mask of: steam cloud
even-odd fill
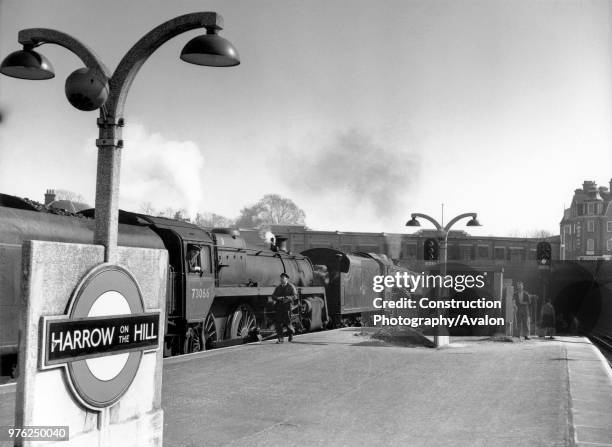
[[[376,143],[371,137],[356,129],[351,129],[335,136],[332,142],[320,148],[304,149],[300,151],[287,150],[287,165],[280,170],[284,175],[283,180],[296,191],[327,195],[345,193],[352,206],[359,207],[366,205],[379,217],[392,217],[405,202],[410,191],[410,187],[415,181],[419,173],[420,160],[415,154],[405,148],[387,147]]]
[[[194,216],[202,202],[204,186],[201,179],[201,174],[204,163],[204,158],[196,144],[190,141],[174,141],[168,140],[158,133],[149,133],[144,126],[137,124],[130,124],[124,131],[126,146],[122,154],[121,183],[121,194],[122,204],[126,209],[138,211],[140,204],[150,202],[158,209],[171,208],[175,210],[184,209],[189,216]]]

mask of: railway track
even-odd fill
[[[612,368],[612,335],[605,334],[597,332],[595,332],[588,335],[588,337],[600,350]]]

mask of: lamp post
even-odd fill
[[[447,272],[447,249],[448,235],[452,226],[461,219],[471,217],[466,226],[482,226],[477,219],[477,213],[464,213],[457,216],[450,220],[444,227],[429,215],[418,213],[411,213],[411,219],[406,224],[406,226],[415,227],[420,227],[420,223],[417,218],[422,218],[431,222],[436,227],[439,246],[439,259],[442,261],[440,274],[443,278]],[[446,330],[442,332],[442,328],[439,325],[436,329],[434,337],[434,343],[436,347],[444,346],[449,344],[449,337]],[[440,299],[442,294],[442,286],[437,291],[437,298]]]
[[[6,57],[0,66],[0,73],[11,77],[33,80],[49,79],[54,77],[53,67],[45,57],[33,49],[43,44],[57,44],[71,51],[81,59],[86,67],[77,70],[68,77],[65,88],[68,101],[78,109],[86,111],[99,109],[100,113],[97,123],[100,137],[95,141],[98,151],[95,206],[96,210],[95,221],[94,244],[105,245],[105,262],[115,263],[117,259],[118,203],[122,141],[123,113],[127,93],[138,71],[151,54],[165,42],[178,35],[194,29],[205,28],[206,34],[194,38],[186,44],[180,56],[183,61],[199,65],[220,67],[233,66],[240,64],[238,53],[230,42],[218,35],[223,26],[223,17],[215,12],[197,12],[180,16],[163,23],[146,34],[126,53],[112,75],[96,55],[87,47],[72,36],[52,29],[36,28],[21,30],[17,39],[24,49],[12,53]]]

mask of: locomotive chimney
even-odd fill
[[[276,246],[278,250],[279,251],[288,252],[287,249],[287,238],[285,237],[280,236],[276,236]]]
[[[45,194],[45,198],[44,202],[45,206],[49,205],[51,203],[56,200],[56,195],[54,190],[52,189],[48,189]]]

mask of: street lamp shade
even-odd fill
[[[182,50],[180,58],[187,62],[199,65],[219,67],[225,67],[240,65],[240,59],[237,51],[233,45],[227,40],[216,34],[216,30],[211,30],[205,35],[198,36],[189,41]]]
[[[468,226],[482,226],[479,222],[476,217],[474,217],[465,225]]]
[[[420,227],[420,224],[418,220],[417,221],[415,217],[413,217],[404,225],[407,226],[416,227]]]
[[[50,79],[55,76],[53,68],[51,64],[45,56],[31,49],[24,49],[9,54],[2,62],[0,66],[0,73],[11,77],[32,80],[41,80]]]

